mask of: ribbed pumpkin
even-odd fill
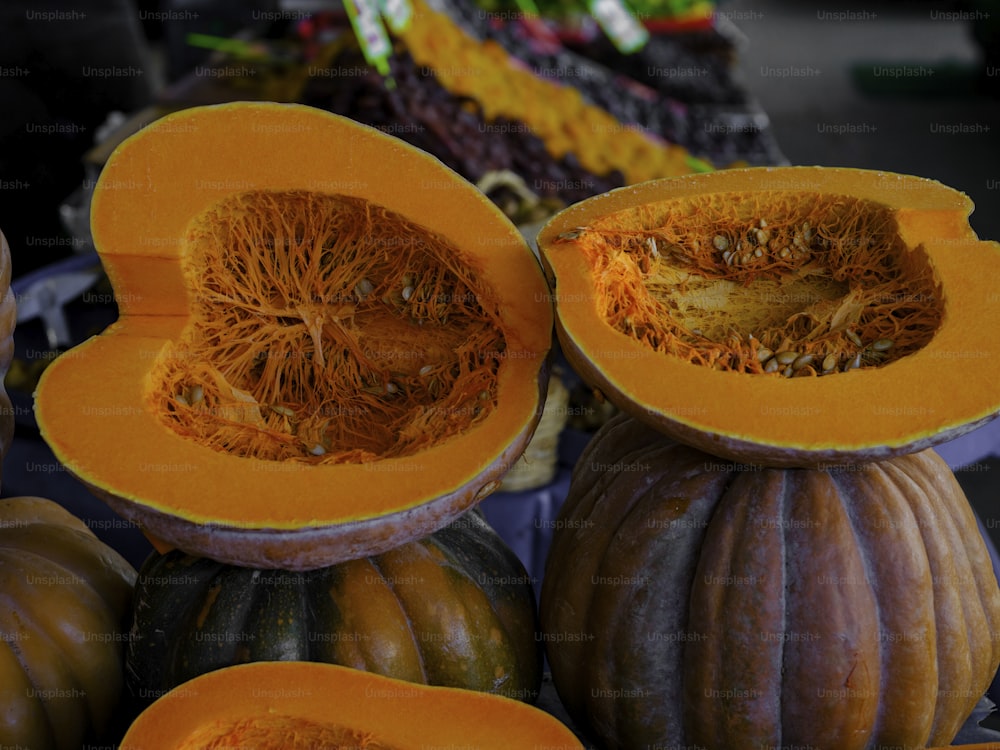
[[[471,512],[433,535],[379,555],[308,572],[240,568],[175,552],[152,556],[139,572],[127,662],[130,690],[142,705],[186,680],[209,671],[242,662],[276,660],[302,660],[334,663],[413,682],[475,689],[533,702],[540,688],[542,649],[537,633],[537,613],[531,580],[519,560],[477,512]]]
[[[15,298],[10,289],[12,271],[10,249],[5,237],[0,230],[0,477],[2,477],[2,461],[10,447],[13,437],[15,421],[11,402],[4,385],[4,378],[13,359],[14,351],[14,343],[13,334],[15,329],[17,315]]]
[[[619,414],[598,432],[577,464],[569,494],[557,521],[540,597],[543,634],[555,684],[570,714],[611,748],[663,747],[864,749],[948,744],[984,693],[1000,662],[1000,590],[972,511],[950,469],[932,450],[873,463],[829,465],[821,469],[774,469],[729,462],[676,443],[631,418]]]
[[[574,734],[550,714],[524,703],[495,695],[453,688],[424,686],[330,664],[310,662],[257,662],[217,670],[190,680],[157,700],[134,721],[121,742],[120,750],[204,750],[208,748],[238,748],[262,750],[386,750],[465,748],[488,750],[584,750]]]
[[[0,747],[39,750],[78,750],[84,740],[98,738],[110,727],[123,686],[124,649],[130,600],[136,571],[116,552],[98,539],[86,524],[54,501],[33,497],[0,499]]]

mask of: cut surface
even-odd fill
[[[916,451],[973,430],[1000,412],[994,374],[1000,365],[1000,343],[981,335],[981,321],[1000,315],[1000,299],[990,282],[1000,267],[1000,245],[978,240],[967,222],[973,205],[965,195],[930,180],[872,171],[817,167],[735,169],[658,181],[613,191],[570,207],[551,220],[538,235],[539,248],[555,292],[558,337],[568,359],[583,378],[621,408],[676,439],[723,457],[778,466],[810,466],[838,461],[881,458]]]
[[[442,238],[388,210],[356,198],[320,194],[255,192],[234,195],[196,219],[189,234],[185,273],[196,306],[180,341],[165,348],[151,377],[150,406],[177,433],[217,450],[258,459],[336,463],[402,456],[443,441],[485,418],[494,405],[497,371],[506,346],[493,291],[477,278],[473,260]]]
[[[941,320],[943,304],[928,257],[919,249],[910,253],[900,239],[893,213],[884,205],[843,195],[759,190],[754,192],[705,194],[673,200],[600,218],[584,230],[570,231],[562,241],[572,241],[590,265],[606,323],[657,351],[720,370],[806,376],[885,364],[920,349],[931,339]]]
[[[336,115],[300,105],[240,102],[182,110],[158,120],[119,145],[104,167],[92,201],[92,234],[120,310],[118,322],[53,361],[38,384],[34,408],[40,431],[60,463],[122,516],[162,544],[231,564],[260,568],[311,569],[384,552],[441,528],[491,492],[523,451],[542,413],[552,336],[552,306],[540,265],[517,229],[485,195],[434,158],[386,134]]]
[[[179,746],[177,750],[223,750],[229,748],[252,748],[256,750],[401,750],[384,744],[368,735],[326,723],[277,714],[270,714],[266,716],[215,723],[198,729]]]
[[[482,750],[583,750],[575,735],[553,716],[522,702],[478,691],[420,685],[340,666],[310,662],[265,661],[224,668],[201,675],[168,692],[143,711],[130,726],[121,743],[121,750],[202,750],[208,748],[306,748],[393,750],[470,747]]]

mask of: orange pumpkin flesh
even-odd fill
[[[376,553],[431,533],[490,492],[522,451],[539,418],[547,377],[552,313],[539,265],[513,225],[480,192],[431,157],[371,128],[301,105],[238,103],[186,110],[164,118],[125,142],[113,153],[96,187],[92,211],[93,236],[115,290],[121,318],[108,330],[55,360],[39,384],[35,412],[43,435],[62,464],[119,512],[171,546],[233,564],[304,570]]]
[[[550,750],[582,750],[582,745],[565,726],[543,711],[514,700],[475,691],[417,685],[340,666],[303,662],[258,662],[213,671],[178,686],[151,705],[133,723],[120,744],[121,750],[203,750],[212,747],[298,748],[408,750],[437,747],[472,747],[482,750],[526,750],[545,747]]]
[[[863,170],[815,167],[737,169],[650,182],[613,191],[570,207],[551,220],[538,235],[539,247],[555,293],[558,335],[565,354],[579,374],[625,411],[681,441],[726,458],[775,466],[807,466],[849,460],[869,460],[914,452],[973,430],[1000,412],[995,374],[1000,363],[1000,340],[983,334],[982,323],[1000,316],[1000,299],[993,282],[1000,264],[1000,245],[978,240],[967,222],[973,205],[966,196],[930,180]],[[783,362],[776,373],[765,372],[768,359],[785,351],[809,356],[802,360]]]

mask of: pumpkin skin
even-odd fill
[[[542,646],[538,639],[535,597],[530,578],[516,556],[477,512],[471,512],[433,535],[379,555],[302,573],[239,568],[173,551],[161,556],[155,552],[139,572],[127,658],[129,689],[141,706],[188,679],[209,671],[246,661],[301,660],[335,663],[409,681],[492,692],[530,702],[537,698],[541,677]]]
[[[100,541],[83,522],[53,501],[35,497],[19,497],[0,500],[0,640],[0,745],[36,750],[77,750],[85,739],[98,737],[110,727],[124,683],[124,643],[127,633],[127,620],[136,570],[114,550]]]
[[[121,750],[197,750],[213,738],[219,747],[250,746],[261,749],[332,750],[343,747],[400,750],[437,747],[473,747],[485,750],[582,750],[583,746],[571,731],[552,716],[532,706],[500,696],[455,688],[417,685],[371,673],[324,663],[279,661],[244,664],[214,671],[184,683],[152,704],[131,724],[120,745]]]
[[[914,747],[948,744],[984,693],[1000,663],[1000,590],[972,511],[948,466],[932,450],[870,464],[846,464],[821,470],[774,469],[728,462],[670,440],[622,413],[605,424],[582,455],[556,526],[541,592],[541,620],[554,682],[570,715],[612,748],[656,746],[837,748]]]
[[[541,414],[548,377],[552,310],[540,264],[515,227],[485,195],[435,159],[389,135],[318,109],[292,104],[239,102],[193,108],[164,117],[122,143],[110,157],[95,188],[92,209],[93,239],[114,289],[120,320],[54,361],[37,387],[35,409],[40,431],[60,462],[114,510],[168,545],[236,565],[305,570],[382,552],[440,529],[491,492],[527,444]],[[379,276],[340,278],[354,262],[376,264]],[[409,442],[394,452],[362,445],[376,436]],[[271,459],[253,453],[262,446],[295,453]],[[237,452],[228,432],[236,429],[245,445]],[[476,342],[486,337],[500,343],[483,350]],[[182,378],[183,390],[172,391],[170,378]],[[348,423],[352,432],[325,443]],[[204,359],[205,346],[215,349],[219,359]],[[200,433],[211,423],[215,436]]]
[[[14,412],[10,399],[5,389],[4,379],[13,359],[14,353],[14,344],[13,335],[17,320],[16,301],[10,289],[12,268],[9,244],[0,230],[0,478],[2,478],[2,462],[8,451],[13,439],[15,423]]]
[[[1000,298],[991,285],[1000,267],[1000,244],[978,240],[967,221],[973,207],[967,196],[931,180],[877,171],[824,167],[757,167],[659,180],[615,190],[571,206],[549,221],[537,238],[556,304],[556,328],[562,351],[579,375],[621,409],[679,441],[730,460],[771,466],[812,467],[826,463],[873,460],[915,452],[974,430],[997,415],[1000,404],[993,376],[1000,364],[1000,342],[979,335],[980,321],[1000,316]],[[768,356],[782,351],[807,353],[815,361],[794,371],[795,377],[763,372]],[[903,335],[921,335],[907,350],[896,341],[897,358],[879,364],[898,324]],[[786,224],[786,237],[777,237],[779,219]],[[825,374],[826,356],[832,356],[833,374]],[[795,225],[809,215],[812,228]],[[732,254],[739,243],[745,243],[737,261]],[[795,330],[815,315],[811,328]],[[904,312],[914,323],[897,324]]]

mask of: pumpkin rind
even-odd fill
[[[659,180],[615,190],[572,206],[551,219],[538,235],[539,248],[555,294],[557,331],[563,352],[580,375],[624,411],[682,442],[722,457],[770,466],[811,467],[841,461],[878,459],[919,451],[977,428],[1000,413],[1000,402],[993,375],[1000,364],[1000,346],[994,338],[980,336],[981,321],[1000,316],[1000,300],[991,281],[1000,265],[1000,244],[978,240],[967,221],[973,205],[966,195],[931,180],[877,171],[824,167],[759,167]],[[870,202],[890,213],[907,260],[925,257],[940,288],[941,322],[923,348],[884,365],[819,377],[783,377],[718,370],[658,351],[608,324],[603,317],[600,281],[578,246],[591,224],[641,230],[662,205],[712,197],[736,216],[747,196],[772,195],[775,201],[787,196],[818,195]]]
[[[0,500],[0,641],[0,745],[7,747],[29,747],[35,750],[75,750],[84,740],[97,738],[110,727],[123,688],[125,627],[136,573],[129,563],[97,538],[84,523],[53,501],[30,496]]]
[[[611,747],[642,747],[658,743],[715,748],[746,746],[838,748],[917,747],[948,744],[986,690],[1000,662],[1000,590],[970,507],[948,467],[932,450],[870,464],[846,464],[826,470],[770,469],[728,462],[674,442],[624,414],[605,424],[583,454],[558,521],[542,586],[541,619],[552,676],[570,715]]]
[[[243,102],[184,110],[157,121],[117,147],[95,187],[91,221],[95,242],[115,291],[121,318],[104,332],[56,359],[39,383],[35,409],[42,434],[64,466],[119,513],[170,545],[237,565],[305,570],[384,551],[438,530],[491,491],[523,450],[539,419],[547,382],[552,312],[540,266],[516,229],[483,194],[431,157],[383,133],[329,113],[299,105]],[[195,220],[228,201],[256,196],[296,196],[304,192],[383,208],[457,247],[495,298],[484,301],[496,309],[507,349],[498,353],[491,412],[466,430],[411,454],[359,462],[313,465],[308,454],[295,462],[262,460],[208,448],[166,427],[160,407],[149,408],[151,371],[186,334],[196,303],[184,264],[189,256],[188,232]],[[395,338],[398,351],[371,355],[410,360],[421,329],[413,324],[410,335]],[[327,406],[338,414],[354,405],[348,392]],[[332,302],[315,310],[333,321],[341,308]],[[439,419],[453,418],[442,404]]]
[[[457,747],[504,750],[583,750],[583,746],[571,731],[552,716],[532,706],[500,696],[454,688],[422,686],[335,665],[307,662],[260,662],[221,669],[186,682],[150,705],[133,723],[120,744],[121,750],[172,750],[191,747],[191,739],[221,731],[237,723],[249,727],[264,725],[268,717],[279,717],[285,725],[286,735],[271,734],[269,740],[253,746],[264,748],[290,747],[296,724],[351,732],[357,736],[352,746],[406,750],[410,748]],[[238,744],[238,738],[220,733],[216,741],[228,746]],[[316,743],[294,747],[316,747]]]
[[[292,660],[330,662],[419,683],[480,690],[532,702],[540,688],[542,649],[538,640],[534,591],[523,565],[486,522],[474,511],[427,538],[406,544],[380,555],[306,572],[240,568],[176,552],[152,556],[139,572],[127,657],[128,680],[131,692],[143,706],[184,681],[209,671],[247,661]]]

